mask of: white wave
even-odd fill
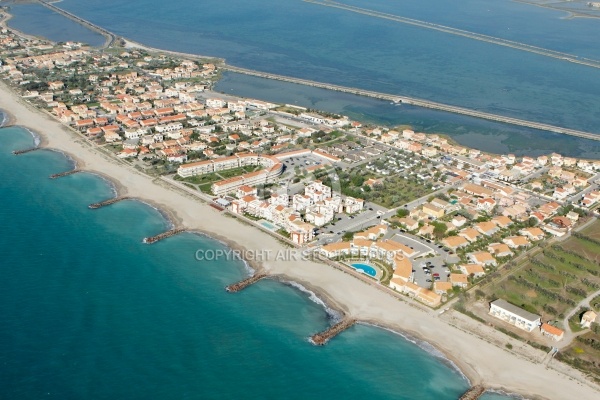
[[[359,324],[367,325],[376,327],[390,332],[400,336],[406,340],[414,344],[431,355],[441,360],[448,365],[453,369],[458,372],[465,381],[471,386],[471,383],[467,376],[464,373],[453,361],[448,358],[439,350],[435,346],[428,342],[420,339],[415,338],[404,332],[401,332],[388,327],[383,326],[373,323],[358,321]]]
[[[34,143],[34,147],[38,147],[40,145],[41,141],[41,136],[37,133],[25,127],[21,127],[24,129],[28,132],[30,133],[33,138]]]
[[[87,171],[88,173],[98,177],[108,184],[113,194],[113,197],[118,197],[118,191],[116,186],[112,181],[101,174],[93,172]]]
[[[47,148],[44,150],[52,151],[58,153],[62,155],[68,160],[74,170],[75,169],[77,168],[77,162],[70,154],[59,149],[51,148]],[[38,144],[37,142],[36,147],[38,147],[39,143]]]
[[[336,310],[330,307],[320,298],[312,291],[308,289],[300,283],[293,281],[282,281],[285,283],[309,295],[309,299],[315,303],[323,307],[330,319],[334,322],[339,322],[342,318],[342,314]]]
[[[175,229],[175,224],[169,217],[168,213],[161,209],[161,208],[157,207],[152,204],[141,199],[135,198],[131,199],[150,207],[151,208],[157,211],[165,220],[167,229]]]
[[[233,250],[230,246],[230,244],[220,239],[213,237],[206,233],[198,230],[193,230],[189,232],[191,233],[200,236],[206,237],[207,238],[213,241],[215,241],[226,247],[229,249]],[[237,260],[241,260],[243,262],[244,268],[247,273],[249,277],[254,275],[256,273],[256,269],[253,268],[247,260],[241,259],[239,257],[235,259]]]
[[[253,276],[255,273],[256,272],[254,268],[251,267],[249,263],[245,260],[242,260],[244,265],[245,270],[247,271],[250,276]]]
[[[0,128],[4,127],[5,125],[8,121],[8,114],[4,113],[3,114],[0,110],[0,114],[2,115],[2,121],[0,123]]]

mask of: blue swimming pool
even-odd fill
[[[260,223],[263,226],[268,229],[272,231],[276,230],[277,228],[276,226],[272,224],[267,221],[261,220]]]
[[[374,268],[366,264],[358,263],[356,263],[351,265],[353,268],[360,272],[362,272],[370,276],[375,277],[377,272]]]

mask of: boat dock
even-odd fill
[[[72,170],[60,173],[50,175],[49,178],[51,179],[55,179],[66,176],[74,174],[79,172],[82,171],[78,169],[74,169]]]
[[[39,149],[38,147],[34,147],[32,148],[21,150],[14,150],[12,153],[15,155],[19,155],[31,152]]]
[[[231,293],[239,292],[240,291],[253,284],[266,277],[267,277],[267,273],[259,273],[254,275],[239,282],[233,284],[226,287],[225,290]]]
[[[356,323],[356,319],[347,318],[337,323],[326,330],[322,332],[312,335],[310,339],[314,345],[322,346],[325,345],[328,341],[337,335],[350,327]]]
[[[107,200],[97,203],[90,204],[88,207],[91,209],[97,209],[106,206],[116,203],[120,201],[129,199],[129,197],[125,196],[121,196],[123,197],[118,197]]]
[[[486,390],[486,388],[482,385],[476,385],[467,390],[459,399],[460,400],[476,400],[480,398]]]
[[[182,228],[178,228],[176,229],[172,229],[170,230],[154,236],[143,238],[143,242],[147,244],[152,244],[167,238],[186,231],[186,229]]]

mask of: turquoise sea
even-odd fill
[[[127,201],[97,210],[87,209],[88,204],[114,196],[113,189],[105,180],[85,172],[54,180],[47,179],[50,174],[72,169],[72,162],[62,154],[44,149],[14,157],[11,150],[31,147],[33,140],[29,132],[19,127],[0,128],[0,219],[4,228],[0,240],[0,377],[0,397],[8,399],[264,399],[268,398],[425,399],[456,399],[468,386],[462,375],[445,360],[397,334],[379,328],[357,325],[322,347],[311,346],[307,336],[325,328],[332,321],[323,306],[311,300],[309,294],[282,283],[265,280],[237,294],[225,293],[224,286],[248,274],[242,262],[199,262],[194,259],[196,249],[220,247],[224,245],[206,237],[185,233],[150,246],[142,243],[142,238],[165,230],[169,224],[156,209],[135,201]],[[491,393],[487,399],[504,398]]]

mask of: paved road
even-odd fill
[[[590,301],[596,297],[600,295],[600,289],[579,302],[570,313],[566,316],[562,322],[565,329],[565,334],[563,339],[558,347],[563,348],[569,345],[576,337],[586,333],[590,330],[587,329],[576,333],[573,333],[571,329],[568,321],[575,313],[579,311],[581,307],[590,307]]]

